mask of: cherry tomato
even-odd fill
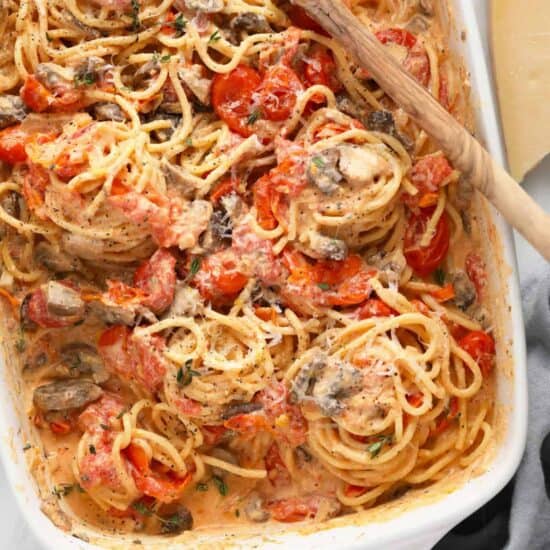
[[[46,87],[42,85],[34,75],[28,75],[20,92],[21,97],[27,106],[34,112],[43,112],[49,109],[54,101],[54,96]]]
[[[253,203],[256,209],[258,222],[263,229],[270,230],[277,228],[278,223],[277,218],[274,213],[274,207],[276,209],[281,198],[279,192],[275,190],[272,180],[268,173],[259,179],[254,183],[252,188],[253,192]]]
[[[403,197],[404,202],[410,207],[419,207],[423,208],[433,206],[437,203],[441,184],[454,173],[452,167],[444,156],[440,155],[423,158],[416,162],[409,173],[409,177],[412,183],[418,190],[418,194],[413,196],[406,194]]]
[[[230,248],[213,254],[203,260],[200,269],[193,279],[193,283],[205,299],[217,303],[227,303],[233,301],[239,293],[245,286],[249,278],[238,270],[238,259],[235,253]]]
[[[428,85],[430,77],[430,61],[425,49],[417,40],[416,36],[404,29],[391,28],[377,32],[376,36],[382,44],[393,43],[407,48],[408,54],[404,62],[404,68],[424,86]]]
[[[271,513],[272,518],[277,521],[288,523],[296,522],[314,518],[319,508],[320,498],[313,496],[308,497],[292,498],[284,499],[268,502],[266,506]]]
[[[269,120],[276,121],[284,121],[290,116],[295,106],[298,94],[303,91],[303,85],[295,72],[289,67],[282,64],[270,67],[267,71],[261,84],[258,90],[259,96],[259,102],[265,117]]]
[[[24,162],[27,160],[27,154],[25,148],[30,138],[29,133],[22,129],[20,124],[0,131],[0,160],[8,164],[14,164]]]
[[[56,160],[54,170],[56,174],[61,180],[66,182],[78,175],[85,169],[87,162],[80,161],[76,162],[72,161],[71,156],[71,149],[62,152]]]
[[[235,132],[245,137],[254,134],[253,124],[249,124],[253,108],[253,96],[261,82],[261,78],[257,71],[245,65],[240,65],[228,74],[218,74],[214,77],[212,85],[212,102],[217,115]]]
[[[316,44],[304,59],[303,81],[306,88],[316,85],[322,85],[326,86],[336,93],[342,90],[342,85],[336,76],[337,70],[336,64],[333,56],[331,52],[322,46]],[[317,99],[312,99],[317,103],[324,102],[324,95]]]
[[[210,194],[210,200],[213,205],[217,205],[223,197],[229,195],[233,193],[237,193],[238,189],[239,182],[234,178],[229,177],[223,180],[214,188]]]
[[[356,310],[355,314],[357,318],[361,320],[376,317],[388,317],[396,315],[396,312],[379,298],[370,298],[365,302]]]
[[[73,427],[72,427],[71,423],[64,421],[60,420],[58,421],[53,421],[49,423],[51,431],[57,435],[65,435],[71,432]]]
[[[176,281],[176,260],[172,254],[166,249],[160,248],[146,261],[139,266],[134,275],[134,286],[144,292],[146,296],[142,303],[156,313],[160,313],[168,308],[173,301],[174,297]]]
[[[268,473],[267,478],[274,487],[280,487],[289,485],[291,480],[289,472],[281,457],[277,443],[273,443],[267,452],[264,458],[265,467]]]
[[[105,393],[100,400],[90,405],[78,416],[78,427],[84,431],[93,432],[95,429],[105,431],[101,426],[109,426],[112,421],[120,418],[120,416],[126,409],[125,405],[117,396]]]
[[[449,403],[449,410],[447,411],[437,420],[435,428],[431,430],[430,434],[432,436],[441,434],[451,426],[451,422],[456,418],[457,418],[459,410],[458,405],[458,400],[456,397],[452,397]]]
[[[423,209],[418,213],[412,213],[409,218],[404,240],[404,251],[407,262],[417,274],[423,277],[429,276],[440,264],[444,259],[448,251],[450,242],[450,229],[447,214],[444,212],[437,225],[435,234],[426,248],[420,246],[419,241],[425,233],[428,221],[433,213],[433,209]]]
[[[466,272],[471,281],[473,282],[476,288],[478,300],[483,299],[484,290],[487,284],[487,275],[485,263],[477,253],[472,252],[467,255],[465,263]]]
[[[203,425],[201,428],[201,432],[203,433],[204,443],[209,446],[213,446],[217,445],[227,432],[227,429],[222,425]]]
[[[344,490],[344,492],[345,496],[349,498],[356,498],[361,496],[368,490],[366,489],[368,488],[360,486],[347,484]]]
[[[314,31],[325,36],[329,36],[329,34],[322,28],[320,24],[310,17],[303,7],[295,5],[290,5],[286,10],[289,17],[294,25],[301,28],[301,29]]]
[[[38,217],[43,218],[44,216],[37,212],[44,203],[45,194],[46,190],[50,183],[50,178],[46,169],[39,165],[31,163],[30,162],[28,172],[25,176],[23,181],[22,192],[24,198],[27,205],[30,210],[37,214]]]
[[[50,313],[47,306],[46,296],[44,290],[38,289],[32,293],[27,306],[27,310],[29,318],[42,328],[60,328],[74,325],[76,321],[81,319],[75,319],[75,317],[66,317],[68,318],[59,317]]]
[[[479,366],[484,377],[488,377],[493,369],[494,365],[496,351],[494,339],[491,335],[481,331],[472,331],[458,341],[459,346],[470,355]]]

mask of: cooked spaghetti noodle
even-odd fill
[[[0,9],[0,292],[19,326],[16,347],[23,359],[23,376],[32,393],[28,411],[40,433],[55,493],[67,511],[95,525],[120,530],[170,533],[222,522],[320,520],[392,501],[414,488],[424,488],[481,460],[493,442],[492,377],[495,347],[485,303],[486,281],[476,221],[470,215],[471,188],[425,135],[306,13],[284,1],[263,0],[5,0]],[[440,3],[411,0],[348,0],[347,4],[409,72],[461,122],[468,121],[468,96],[461,67],[448,52],[446,18]],[[199,490],[213,506],[204,507],[195,496]]]

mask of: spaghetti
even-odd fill
[[[495,346],[486,309],[486,280],[476,221],[470,216],[471,188],[431,141],[305,12],[286,2],[269,0],[6,0],[0,9],[0,288],[19,325],[17,349],[23,356],[30,414],[40,433],[54,485],[79,489],[61,492],[67,512],[105,529],[171,533],[220,522],[321,520],[388,502],[413,489],[429,487],[452,472],[479,463],[492,443],[492,374]],[[468,122],[468,97],[461,68],[448,52],[446,17],[440,4],[407,0],[347,1],[351,8],[398,60],[461,122]],[[194,496],[199,490],[212,506],[203,507]]]

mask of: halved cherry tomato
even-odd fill
[[[439,289],[431,292],[430,293],[438,302],[442,303],[451,300],[455,297],[455,292],[454,288],[452,284],[448,284]]]
[[[203,260],[199,271],[193,279],[193,283],[205,299],[218,303],[227,303],[232,301],[245,286],[249,278],[238,270],[238,259],[234,252],[230,249],[226,249],[211,255]]]
[[[54,170],[56,174],[61,180],[66,182],[83,172],[88,163],[80,161],[75,162],[71,160],[71,150],[69,149],[61,153],[56,160]]]
[[[23,179],[22,193],[26,203],[30,210],[37,214],[40,217],[44,217],[37,212],[44,203],[45,194],[46,190],[50,183],[50,178],[46,169],[39,165],[30,162],[28,172]]]
[[[375,317],[388,317],[396,315],[396,311],[379,298],[370,298],[356,309],[355,315],[358,319],[362,320]]]
[[[266,506],[271,513],[272,518],[277,521],[288,523],[296,522],[314,518],[319,508],[320,498],[313,496],[308,497],[294,498],[284,499],[268,502]]]
[[[289,472],[281,457],[277,443],[273,443],[266,454],[264,458],[265,467],[268,473],[267,478],[274,487],[280,487],[289,485],[291,480]]]
[[[257,71],[246,65],[240,65],[228,74],[218,74],[214,77],[212,85],[212,103],[217,114],[233,131],[245,137],[251,136],[254,132],[253,125],[248,122],[253,109],[253,96],[261,82],[261,78]]]
[[[239,182],[234,178],[230,177],[223,180],[214,188],[210,194],[210,200],[213,205],[217,205],[223,197],[231,194],[232,193],[237,193]]]
[[[201,427],[201,431],[203,434],[205,444],[211,446],[218,444],[223,437],[227,432],[227,428],[222,425],[204,425]]]
[[[176,260],[172,254],[166,249],[160,248],[146,261],[139,266],[134,275],[134,286],[144,292],[146,297],[142,303],[156,313],[160,313],[168,308],[173,301],[174,297],[176,281]]]
[[[301,29],[314,31],[325,36],[330,36],[321,26],[321,25],[311,18],[307,13],[304,8],[296,5],[290,5],[286,10],[289,17],[294,25],[301,28]]]
[[[170,503],[180,498],[183,492],[190,482],[192,478],[192,474],[188,473],[182,478],[178,478],[170,472],[166,473],[162,472],[160,473],[154,470],[154,465],[150,464],[146,454],[140,446],[131,443],[123,452],[123,453],[133,467],[131,473],[137,488],[147,496],[152,497],[163,503]]]
[[[438,199],[440,187],[445,180],[451,176],[453,169],[447,160],[443,155],[425,157],[416,162],[409,173],[409,177],[414,186],[418,189],[418,194],[413,196],[408,194],[403,195],[403,200],[410,208],[419,206],[423,208],[436,205]]]
[[[271,307],[255,306],[254,313],[257,317],[266,322],[271,322],[275,323],[277,316],[277,312],[275,308]]]
[[[431,430],[430,435],[438,435],[442,433],[450,427],[451,423],[458,415],[459,410],[458,407],[458,400],[456,397],[452,397],[449,404],[449,410],[444,413],[438,420],[434,429]]]
[[[423,404],[423,395],[420,393],[416,393],[412,394],[408,394],[406,397],[407,401],[414,407],[418,408],[419,407]]]
[[[22,129],[20,125],[10,127],[6,128],[0,132],[0,160],[8,164],[14,164],[26,161],[27,155],[25,148],[30,138],[28,132]]]
[[[490,374],[494,366],[496,350],[495,346],[495,342],[492,336],[482,331],[472,331],[458,341],[460,347],[470,355],[479,366],[484,377],[488,377]]]
[[[49,423],[50,428],[52,432],[58,435],[65,435],[71,432],[73,427],[72,427],[71,423],[64,421],[58,420],[60,421],[53,421]]]
[[[430,77],[430,63],[429,58],[425,49],[418,41],[414,35],[405,29],[395,28],[392,28],[376,32],[376,36],[382,44],[393,43],[404,47],[408,50],[408,54],[403,64],[405,69],[410,73],[424,86],[428,85]]]
[[[336,93],[342,90],[342,85],[336,76],[337,70],[333,55],[330,51],[316,43],[304,59],[303,82],[306,88],[316,85],[322,85],[326,86]],[[317,104],[321,104],[325,102],[325,96],[320,94],[313,97],[311,102]]]
[[[46,296],[44,290],[38,289],[32,293],[27,305],[27,310],[29,318],[42,328],[60,328],[74,325],[77,319],[70,317],[65,318],[56,316],[50,313],[47,306]]]
[[[263,229],[270,230],[275,229],[279,223],[274,213],[274,209],[280,200],[280,193],[275,189],[270,175],[266,174],[259,179],[254,183],[252,188],[253,192],[253,203],[256,209],[258,222]]]
[[[485,263],[477,253],[471,252],[466,256],[465,266],[466,272],[471,281],[474,283],[477,293],[478,300],[482,300],[484,294],[484,290],[487,284],[487,275]]]
[[[411,299],[411,305],[419,312],[425,315],[429,315],[430,314],[430,310],[428,306],[421,300],[417,299],[413,299],[412,301]]]
[[[433,209],[424,209],[416,213],[411,213],[409,218],[404,240],[404,252],[408,265],[411,266],[416,273],[423,277],[429,276],[440,264],[444,259],[448,251],[450,242],[450,231],[448,217],[445,211],[438,222],[435,233],[428,246],[422,247],[419,242],[426,230],[427,224],[433,213]]]
[[[279,64],[269,68],[265,74],[261,84],[258,90],[259,96],[259,103],[261,104],[263,113],[268,120],[277,121],[284,121],[291,115],[297,100],[297,95],[303,91],[303,86],[297,74],[289,67],[283,64]]]
[[[261,431],[270,431],[271,427],[266,417],[263,413],[246,413],[233,416],[224,422],[224,426],[226,429],[234,431],[244,435],[254,435]]]
[[[345,488],[344,491],[345,496],[349,498],[356,498],[361,496],[367,491],[366,487],[348,484]]]
[[[35,76],[31,74],[27,76],[27,77],[20,92],[21,97],[27,106],[34,112],[44,112],[50,108],[54,101],[54,96]]]

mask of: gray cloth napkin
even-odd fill
[[[506,550],[550,550],[550,500],[546,492],[541,453],[542,442],[550,432],[550,267],[544,262],[534,268],[534,272],[523,281],[522,288],[528,351],[529,419],[526,451],[516,477],[509,527],[509,540]]]

